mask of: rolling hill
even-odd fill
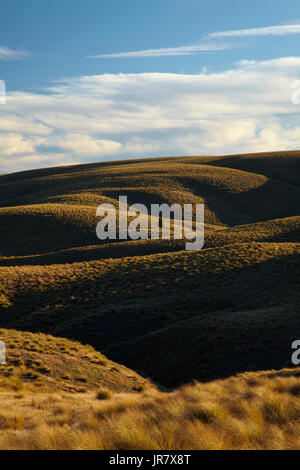
[[[300,152],[271,153],[218,157],[183,157],[131,160],[49,168],[0,175],[0,329],[0,338],[8,343],[8,364],[0,367],[0,388],[12,402],[15,393],[23,393],[24,407],[32,394],[38,394],[48,400],[51,394],[60,393],[59,401],[68,410],[73,396],[79,407],[78,416],[89,408],[94,410],[89,418],[96,426],[105,411],[95,411],[95,392],[101,388],[107,392],[106,409],[113,427],[118,422],[119,406],[123,409],[122,421],[132,424],[132,441],[137,448],[193,448],[210,446],[191,435],[205,429],[217,448],[260,448],[280,446],[294,448],[295,438],[288,442],[271,432],[273,406],[278,420],[285,421],[275,404],[284,397],[286,417],[291,413],[290,396],[297,396],[298,372],[291,370],[291,343],[300,337]],[[205,244],[200,251],[186,251],[184,240],[99,240],[96,236],[96,207],[104,202],[118,206],[118,195],[126,195],[129,203],[144,203],[150,211],[151,203],[205,203]],[[189,410],[188,400],[218,391],[218,404],[208,405],[219,410],[228,389],[237,386],[239,380],[246,384],[240,392],[258,400],[263,420],[259,426],[249,410],[233,411],[231,403],[225,414],[253,423],[254,435],[234,442],[231,430],[215,437],[215,422],[220,422],[220,410],[215,419],[209,412]],[[142,432],[148,418],[133,425],[133,414],[149,407],[155,415],[162,404],[170,408],[169,417],[172,423],[173,405],[190,431],[188,444],[174,431],[175,441],[156,435],[153,441],[138,440],[135,433]],[[64,447],[59,429],[57,439],[48,429],[46,442],[38,442],[35,448]],[[74,440],[80,448],[108,447],[93,428],[90,442]],[[106,428],[112,448],[127,448],[131,439],[114,435]],[[260,394],[250,382],[271,393],[274,404],[260,401]],[[73,437],[71,411],[66,412],[65,423]],[[26,440],[15,444],[18,448],[31,447]],[[294,408],[293,422],[298,422],[299,409]],[[40,426],[37,412],[35,427]],[[195,380],[203,383],[185,385]],[[6,445],[0,438],[0,448]],[[128,403],[121,406],[119,400]]]
[[[288,153],[219,157],[182,157],[93,164],[35,170],[0,176],[0,230],[1,326],[46,333],[82,341],[166,385],[176,385],[192,379],[204,380],[249,369],[284,367],[289,363],[289,348],[298,328],[299,287],[300,279],[300,220],[299,153]],[[94,233],[97,222],[95,210],[101,202],[109,202],[117,206],[119,195],[127,195],[129,203],[142,202],[149,208],[151,203],[205,203],[205,246],[198,252],[185,252],[183,240],[99,241]],[[227,366],[217,365],[207,341],[218,341]],[[176,351],[182,350],[179,363],[175,355],[163,361],[170,347]],[[233,322],[235,326],[235,340],[225,333]],[[260,346],[254,349],[256,327],[260,330]],[[209,324],[212,332],[204,335]],[[274,340],[269,344],[270,331]]]

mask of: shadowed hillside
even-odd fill
[[[0,176],[0,327],[45,333],[90,344],[108,357],[132,368],[164,385],[176,386],[194,379],[209,380],[243,371],[286,367],[290,366],[291,342],[299,336],[300,276],[300,152],[277,153],[219,157],[181,157],[113,162],[41,169]],[[119,195],[127,195],[129,204],[142,203],[150,208],[151,203],[205,203],[205,247],[198,252],[185,252],[183,240],[99,241],[96,236],[96,207],[107,201],[117,207]]]

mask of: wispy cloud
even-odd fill
[[[28,51],[22,50],[14,50],[4,46],[0,46],[0,60],[20,60],[25,58],[31,55]]]
[[[164,48],[141,50],[137,51],[125,52],[121,52],[109,54],[102,54],[89,56],[88,58],[132,58],[153,57],[170,56],[191,55],[196,53],[203,52],[218,51],[228,49],[231,47],[229,44],[218,44],[204,43],[192,45],[170,48]]]
[[[177,56],[183,56],[206,52],[221,51],[237,47],[235,43],[225,43],[218,42],[218,40],[231,38],[232,39],[242,37],[276,36],[283,36],[291,34],[300,34],[300,24],[291,24],[287,25],[282,25],[245,29],[214,32],[210,33],[205,36],[196,44],[177,47],[152,49],[124,52],[119,52],[108,54],[89,55],[88,58],[96,59],[107,58],[143,58],[154,57]],[[238,47],[242,46],[239,42]]]
[[[282,36],[292,34],[300,34],[300,24],[291,24],[287,25],[283,25],[263,27],[247,29],[235,30],[216,32],[209,33],[206,37],[206,39],[229,38],[239,37],[268,36]]]

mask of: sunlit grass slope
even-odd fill
[[[300,369],[274,371],[242,374],[238,376],[205,384],[197,383],[185,386],[172,392],[161,392],[153,387],[147,387],[139,392],[125,393],[104,393],[103,389],[97,392],[73,393],[59,391],[55,393],[43,392],[36,393],[2,392],[0,407],[0,449],[113,449],[122,450],[155,449],[167,450],[180,449],[186,450],[195,449],[300,449]]]
[[[7,391],[12,391],[24,393],[30,392],[34,393],[63,391],[73,393],[81,393],[102,388],[115,392],[128,392],[137,390],[151,384],[136,373],[122,366],[111,361],[88,345],[83,345],[78,342],[39,333],[35,334],[21,331],[0,329],[0,340],[4,341],[6,346],[6,364],[0,364],[0,393]]]

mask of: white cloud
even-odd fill
[[[281,36],[293,34],[300,34],[300,24],[291,24],[287,25],[282,25],[263,27],[253,28],[247,29],[235,30],[216,32],[209,33],[206,37],[207,39],[228,38],[256,36]]]
[[[46,135],[51,133],[51,129],[38,121],[33,119],[29,116],[24,116],[22,117],[14,115],[12,116],[6,115],[5,117],[1,116],[0,119],[0,130],[8,132],[19,132],[25,134],[41,135]]]
[[[225,43],[218,42],[218,40],[231,38],[234,39],[244,37],[281,36],[296,34],[300,34],[300,24],[290,24],[286,25],[279,25],[264,27],[259,27],[247,29],[213,32],[206,34],[197,44],[166,48],[148,49],[144,50],[119,52],[108,54],[89,55],[88,58],[96,59],[103,58],[139,58],[156,57],[175,56],[190,55],[202,52],[220,51],[237,47],[241,47],[242,43]]]
[[[24,154],[28,152],[34,152],[34,146],[33,142],[32,142],[21,135],[17,134],[9,133],[0,133],[0,155],[8,157],[18,154]]]
[[[88,58],[141,58],[151,57],[174,56],[191,55],[196,53],[203,52],[220,51],[228,49],[231,47],[229,44],[212,44],[203,42],[199,44],[176,47],[168,48],[164,48],[141,50],[137,51],[125,52],[121,52],[109,54],[101,54],[88,56]]]
[[[15,92],[8,95],[6,105],[1,106],[0,131],[0,172],[33,167],[132,157],[195,154],[223,154],[253,151],[279,150],[300,148],[300,106],[292,104],[291,97],[294,90],[291,85],[299,78],[300,57],[288,57],[265,61],[242,61],[233,68],[217,73],[207,71],[195,75],[156,73],[132,74],[110,74],[78,77],[62,80],[43,93],[29,93]]]
[[[14,50],[4,46],[0,46],[0,60],[18,60],[26,58],[26,57],[30,56],[30,53],[28,51],[22,50]]]
[[[97,156],[113,154],[120,150],[121,146],[119,142],[109,140],[93,138],[92,136],[84,134],[73,133],[64,135],[63,139],[50,139],[51,144],[60,146],[64,150],[73,152],[79,155],[90,156],[97,155]]]

